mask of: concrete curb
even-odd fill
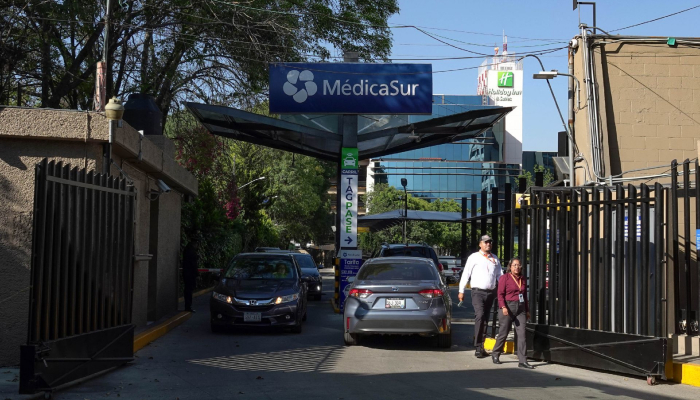
[[[135,353],[157,339],[163,336],[168,332],[186,321],[191,317],[192,313],[185,311],[183,311],[171,318],[145,331],[135,335],[133,351]]]
[[[515,346],[513,341],[506,340],[503,351],[504,354],[513,354]],[[491,351],[492,351],[495,345],[496,341],[495,339],[491,338],[486,338],[484,342],[484,350]]]
[[[678,383],[700,387],[700,365],[688,363],[674,362],[673,365],[673,377],[671,380]]]

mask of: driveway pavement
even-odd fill
[[[364,341],[362,346],[343,347],[341,316],[334,313],[329,303],[333,286],[331,271],[325,270],[323,274],[325,291],[322,302],[309,302],[308,319],[301,334],[251,331],[212,335],[209,328],[208,295],[195,299],[196,314],[181,326],[137,353],[136,361],[111,373],[54,395],[56,399],[244,399],[427,399],[438,396],[465,399],[493,399],[504,398],[531,399],[556,398],[577,399],[683,399],[700,398],[700,389],[685,385],[664,383],[650,388],[642,378],[611,374],[537,362],[532,363],[538,368],[533,371],[517,369],[517,358],[511,355],[502,355],[503,366],[493,365],[490,359],[475,359],[471,344],[473,329],[473,313],[469,304],[456,310],[454,345],[451,349],[437,349],[434,339],[415,337],[374,337]],[[452,294],[456,300],[456,288]]]

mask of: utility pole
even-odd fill
[[[94,111],[105,111],[105,108],[107,96],[107,82],[111,83],[111,76],[109,62],[109,53],[108,49],[109,43],[109,27],[111,15],[112,0],[107,0],[104,28],[103,56],[101,61],[97,63],[96,83],[94,105]],[[108,80],[108,75],[110,76]]]

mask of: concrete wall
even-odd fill
[[[641,168],[668,165],[673,159],[682,160],[697,158],[696,142],[700,137],[700,60],[695,49],[670,47],[665,44],[614,43],[595,46],[596,79],[598,83],[603,135],[602,141],[606,160],[605,176]],[[576,113],[575,132],[575,141],[590,165],[592,161],[588,129],[585,85],[581,91],[581,102],[584,108]],[[584,67],[582,53],[582,44],[579,39],[579,50],[575,56],[575,75],[584,84]],[[584,169],[577,169],[577,183],[584,183]],[[648,175],[648,171],[626,174],[625,177]],[[661,168],[650,173],[661,173],[669,168]]]
[[[57,110],[6,108],[0,107],[0,283],[0,366],[19,364],[19,346],[26,342],[30,272],[35,165],[44,158],[71,164],[78,167],[102,171],[102,150],[109,137],[109,123],[102,114]],[[172,144],[167,138],[159,138],[154,142],[140,135],[125,122],[121,126],[114,125],[113,161],[133,180],[137,192],[134,255],[156,254],[159,261],[156,266],[157,275],[156,318],[161,317],[176,310],[177,300],[180,235],[180,210],[183,193],[197,195],[197,180],[171,158]],[[134,281],[132,322],[139,327],[147,325],[148,285],[149,261],[134,261]],[[162,179],[174,189],[156,200],[159,210],[155,233],[158,239],[156,248],[150,247],[151,226],[150,221],[152,203],[148,197],[149,191],[156,188],[155,179]],[[118,176],[122,173],[113,165],[110,169],[111,175]]]

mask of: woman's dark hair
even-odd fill
[[[511,264],[516,260],[522,263],[522,262],[519,257],[514,257],[510,259],[507,265],[505,273],[510,273],[511,271]],[[522,269],[522,266],[521,267]]]

